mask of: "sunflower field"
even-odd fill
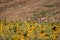
[[[60,23],[51,23],[43,22],[39,23],[35,21],[34,22],[32,21],[23,21],[25,22],[17,21],[10,21],[4,20],[0,20],[0,40],[60,40]]]

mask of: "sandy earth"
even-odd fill
[[[1,20],[4,16],[5,17],[9,20],[25,20],[29,18],[33,15],[36,10],[39,11],[46,10],[50,12],[54,12],[53,13],[57,12],[55,16],[59,19],[60,17],[60,0],[0,0],[0,18]],[[44,5],[53,5],[50,7],[48,7]]]

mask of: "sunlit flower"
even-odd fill
[[[24,37],[21,33],[20,36],[20,40],[24,40]]]
[[[18,35],[14,35],[13,38],[13,40],[18,40]]]

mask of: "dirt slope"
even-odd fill
[[[44,11],[48,11],[53,13],[57,12],[55,16],[56,17],[59,19],[60,17],[60,0],[0,0],[0,19],[4,18],[5,17],[9,20],[25,20],[31,17],[34,13],[34,12],[38,12],[37,13],[44,10]]]

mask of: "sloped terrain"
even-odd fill
[[[0,0],[0,40],[60,40],[60,0]]]
[[[47,14],[51,16],[51,15],[55,15],[51,17],[55,17],[57,21],[57,19],[60,19],[60,0],[0,0],[0,19],[1,19],[5,17],[9,20],[25,20],[29,18],[31,18],[31,16],[38,13],[40,13],[41,11],[43,12],[43,11],[47,11],[48,13]],[[46,14],[46,13],[43,13],[43,14]],[[51,14],[51,15],[50,15]],[[45,16],[46,16],[46,15]]]

